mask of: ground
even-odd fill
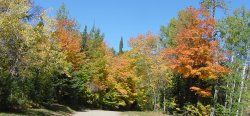
[[[121,112],[115,111],[110,111],[96,110],[87,110],[85,111],[73,113],[75,114],[72,116],[121,116]]]
[[[114,111],[96,110],[89,110],[75,111],[70,108],[70,107],[58,104],[51,104],[47,105],[44,105],[44,107],[37,109],[31,109],[19,111],[4,112],[0,112],[0,116],[168,116],[164,114],[163,114],[160,112],[150,112],[144,111],[146,112],[132,111]]]
[[[78,111],[72,112],[74,113],[69,113],[62,111],[54,111],[46,109],[33,109],[23,112],[15,112],[7,113],[9,112],[1,113],[0,111],[0,116],[168,116],[158,112],[144,112],[128,111],[124,112],[114,111],[94,110]]]
[[[160,112],[143,112],[129,111],[123,112],[115,111],[111,111],[95,110],[85,110],[87,111],[73,113],[75,114],[72,116],[168,116],[164,114],[163,114]]]

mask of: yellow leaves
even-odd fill
[[[125,87],[120,84],[116,84],[115,88],[120,94],[124,96],[125,95],[127,95],[129,90],[128,90],[125,88],[123,88]]]
[[[94,87],[98,89],[99,90],[104,90],[108,87],[107,86],[104,82],[105,81],[102,81],[96,77],[94,77],[92,81],[94,83]]]
[[[106,81],[110,83],[110,84],[117,83],[117,81],[113,78],[110,76],[108,76]]]
[[[132,50],[130,51],[132,55],[133,54],[142,55],[151,54],[151,51],[157,48],[156,43],[158,42],[159,38],[159,36],[156,36],[154,35],[150,32],[149,32],[145,35],[141,35],[143,34],[138,35],[136,38],[132,38],[129,40],[129,44],[131,48],[132,46]]]
[[[209,116],[211,111],[211,106],[209,105],[204,106],[206,105],[204,105],[200,102],[198,102],[196,106],[192,105],[188,105],[184,107],[186,111],[187,110],[189,112],[188,115],[195,116]]]
[[[131,99],[136,95],[135,92],[135,86],[134,84],[136,80],[134,72],[132,67],[131,66],[131,60],[128,53],[124,53],[120,55],[116,56],[113,55],[111,51],[107,49],[105,55],[106,60],[107,58],[107,62],[106,69],[107,73],[108,73],[106,78],[108,78],[104,81],[104,85],[108,87],[112,88],[118,93],[120,97],[125,97],[129,99]]]

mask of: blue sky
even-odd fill
[[[130,37],[135,37],[139,34],[143,34],[149,31],[153,32],[155,34],[159,34],[159,30],[161,25],[167,25],[171,18],[176,17],[179,11],[189,6],[198,7],[200,0],[34,0],[36,4],[46,9],[51,9],[48,14],[53,17],[54,17],[58,8],[64,3],[70,14],[70,17],[76,19],[82,28],[87,25],[89,30],[95,23],[96,27],[100,28],[105,35],[105,41],[109,47],[112,47],[118,50],[119,43],[121,36],[123,36],[124,42],[124,49],[129,49],[127,42]],[[224,0],[229,2],[229,6],[231,10],[242,6],[243,4],[249,11],[250,5],[250,0]],[[216,17],[221,19],[223,13],[219,11]]]

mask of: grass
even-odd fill
[[[34,109],[30,109],[16,112],[0,112],[0,116],[69,116],[75,111],[69,108],[69,107],[57,104],[51,104],[53,105],[49,105],[45,106],[45,108]]]
[[[161,112],[155,112],[149,111],[143,112],[133,111],[129,111],[127,112],[123,112],[121,116],[169,116],[169,115],[164,114]]]

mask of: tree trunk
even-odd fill
[[[218,85],[218,80],[217,78],[215,86],[214,99],[214,104],[212,108],[212,110],[210,114],[210,116],[215,116],[215,106],[217,102],[218,92],[218,87],[217,89]]]
[[[227,102],[228,97],[227,90],[226,92],[225,99],[224,108],[226,108],[228,103],[227,104],[228,100]],[[227,81],[226,88],[230,87],[229,86],[229,85]]]
[[[166,100],[165,96],[166,98],[165,93],[165,88],[164,86],[163,97],[163,112],[166,113],[166,109],[165,102],[166,104]]]
[[[228,103],[228,92],[226,91],[225,101],[224,106],[224,110],[226,110]],[[234,61],[234,55],[232,55],[231,58],[231,65]],[[230,83],[228,82],[227,81],[226,88],[228,88]],[[225,115],[226,115],[226,114],[225,113]]]
[[[216,5],[216,1],[214,0],[212,0],[212,17],[215,18]]]
[[[232,92],[231,90],[230,97],[229,108],[229,112],[230,114],[232,110],[233,98],[233,94],[235,89],[236,83],[234,79],[233,83]]]
[[[156,99],[156,93],[154,87],[153,90],[153,96],[154,98],[153,103],[154,111],[156,111],[156,101],[157,97]]]
[[[247,60],[244,64],[243,69],[241,82],[240,87],[240,92],[238,100],[238,106],[236,112],[236,116],[240,115],[239,114],[239,110],[242,110],[238,107],[241,107],[239,106],[240,104],[242,99],[242,95],[244,86],[244,82],[246,75],[245,76],[246,68]]]

